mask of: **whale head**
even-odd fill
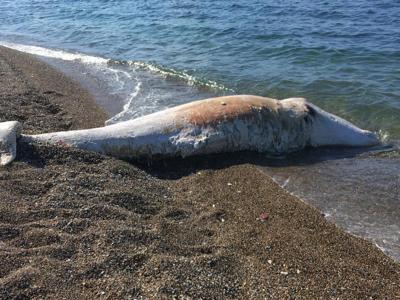
[[[320,146],[347,146],[362,147],[378,145],[380,141],[376,135],[370,131],[361,129],[353,124],[337,116],[327,112],[316,106],[308,102],[305,102],[305,106],[312,121],[310,132],[310,145],[315,147]]]

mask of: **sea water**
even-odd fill
[[[355,123],[359,126],[376,132],[392,145],[397,145],[400,134],[400,2],[395,0],[370,1],[364,0],[347,1],[343,0],[323,1],[265,1],[250,0],[226,1],[110,0],[73,1],[69,0],[2,0],[0,6],[0,44],[22,51],[34,54],[57,67],[81,82],[110,113],[109,124],[133,118],[196,99],[229,94],[255,94],[282,99],[286,97],[303,97],[329,111]],[[400,259],[400,157],[396,154],[382,157],[357,155],[341,150],[340,154],[313,153],[320,159],[310,161],[306,154],[300,162],[263,169],[284,187],[325,212],[329,218],[353,233],[370,239],[395,258]]]

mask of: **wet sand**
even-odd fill
[[[39,299],[103,299],[136,298],[151,299],[188,297],[196,299],[257,299],[261,298],[280,299],[395,299],[400,297],[400,266],[370,243],[350,235],[325,220],[319,212],[283,190],[244,158],[249,154],[217,155],[187,160],[173,160],[150,165],[137,165],[70,148],[19,144],[17,161],[0,170],[0,298]],[[26,133],[30,133],[100,126],[108,116],[98,107],[89,94],[68,78],[30,56],[0,47],[0,121],[17,120],[22,122]]]

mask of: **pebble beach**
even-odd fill
[[[369,242],[351,235],[326,220],[320,212],[279,187],[274,181],[245,158],[245,154],[219,155],[147,164],[130,163],[88,152],[62,147],[34,144],[20,144],[17,160],[9,166],[0,169],[0,292],[1,299],[224,299],[400,299],[400,265]],[[92,96],[76,82],[28,54],[0,47],[0,121],[18,120],[23,124],[24,133],[39,133],[102,126],[109,116],[96,103]]]

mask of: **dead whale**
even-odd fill
[[[279,154],[299,150],[307,146],[371,146],[379,143],[377,136],[371,132],[361,129],[347,121],[323,110],[301,98],[292,98],[281,100],[249,95],[237,95],[206,99],[185,104],[131,120],[99,128],[28,135],[21,135],[21,124],[15,121],[0,123],[0,165],[6,165],[13,161],[16,155],[17,139],[22,142],[44,142],[52,144],[61,144],[96,152],[120,158],[145,158],[179,156],[183,157],[195,155],[246,150]]]

